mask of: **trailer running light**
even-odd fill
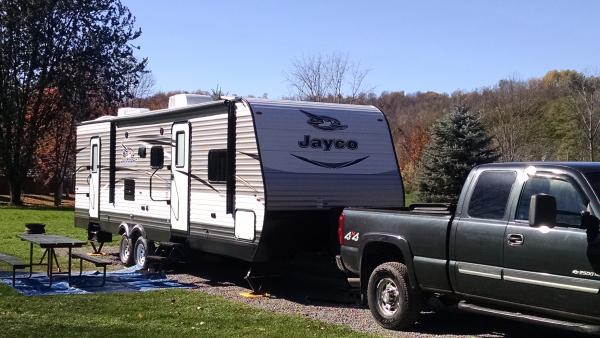
[[[344,239],[344,227],[345,217],[343,213],[339,216],[338,223],[338,240],[340,245],[343,245]]]

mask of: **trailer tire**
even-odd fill
[[[122,234],[121,239],[119,245],[119,257],[121,261],[125,266],[129,266],[133,265],[133,247],[131,238],[130,238],[126,233]]]
[[[154,251],[154,243],[148,240],[142,236],[137,238],[134,246],[133,255],[133,260],[136,266],[141,269],[147,269],[148,263],[146,257],[152,255]]]
[[[397,262],[386,262],[376,267],[371,274],[369,279],[367,292],[368,298],[368,305],[373,316],[381,326],[387,329],[402,330],[410,327],[415,323],[423,306],[423,297],[418,289],[412,287],[407,268],[404,264]]]

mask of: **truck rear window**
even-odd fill
[[[480,174],[476,185],[469,201],[468,212],[469,216],[476,218],[492,219],[497,220],[504,218],[508,200],[513,185],[516,179],[516,172],[508,171],[486,171]]]

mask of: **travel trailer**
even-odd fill
[[[215,101],[206,96],[181,94],[170,98],[169,109],[152,111],[130,108],[120,109],[117,116],[106,116],[79,124],[77,133],[75,224],[90,234],[106,238],[114,234],[121,236],[120,257],[125,264],[144,264],[155,242],[180,243],[192,249],[233,257],[250,262],[267,262],[291,256],[300,251],[337,250],[337,220],[344,207],[394,208],[404,206],[403,186],[387,121],[383,113],[372,106],[367,106],[234,98]]]

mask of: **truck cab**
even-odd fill
[[[596,189],[600,187],[600,163],[532,163],[528,164],[499,164],[481,166],[471,173],[464,187],[451,228],[449,243],[449,277],[455,293],[466,298],[483,301],[490,299],[499,304],[504,302],[551,314],[562,314],[572,318],[599,320],[600,316],[600,298],[598,294],[600,287],[600,257],[598,250],[600,244],[594,215],[600,215],[600,206]],[[532,196],[541,195],[554,197],[556,214],[554,219],[539,223],[529,219],[537,213],[532,208]]]

